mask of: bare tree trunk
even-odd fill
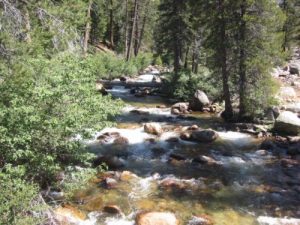
[[[283,27],[284,39],[282,46],[283,51],[286,52],[288,47],[287,45],[288,45],[287,41],[288,42],[287,25],[287,23],[286,21]],[[288,0],[283,0],[283,10],[285,13],[286,17],[288,17],[287,1]]]
[[[88,46],[89,39],[90,37],[91,25],[90,21],[91,17],[91,11],[93,0],[90,0],[88,5],[87,14],[87,20],[85,30],[85,32],[83,44],[83,54],[85,58],[87,56]]]
[[[201,39],[202,32],[200,29],[196,34],[194,40],[194,46],[192,60],[192,72],[196,74],[198,73],[199,57],[201,45],[202,40]]]
[[[231,119],[233,116],[233,111],[229,86],[229,77],[227,65],[227,61],[226,34],[226,22],[224,16],[224,0],[219,0],[218,3],[218,7],[220,18],[219,16],[220,36],[221,40],[219,44],[220,44],[220,51],[219,51],[221,62],[222,83],[223,85],[223,92],[225,103],[225,111],[223,115],[225,119]]]
[[[27,43],[31,43],[32,41],[30,33],[31,29],[30,18],[28,10],[26,6],[24,7],[25,15],[24,13],[25,27],[25,31],[26,33],[25,40]]]
[[[137,49],[137,51],[136,49],[137,53],[136,55],[137,55],[140,49],[144,34],[146,24],[148,17],[147,8],[149,7],[150,1],[151,0],[148,0],[146,3],[144,11],[144,15],[142,23],[142,26],[139,37]]]
[[[125,56],[126,56],[128,49],[128,0],[126,0],[126,5],[125,12],[126,10],[125,14],[126,12],[125,27]]]
[[[240,39],[239,42],[240,53],[239,60],[239,71],[240,79],[239,92],[240,98],[239,111],[239,118],[241,119],[245,118],[246,110],[246,72],[245,53],[245,45],[244,47],[245,42],[246,28],[246,23],[244,19],[244,14],[245,16],[246,10],[245,1],[243,0],[240,7],[241,12],[240,16],[241,22],[239,32]]]
[[[185,53],[185,58],[184,63],[185,61],[184,65],[184,69],[187,69],[188,67],[188,59],[189,51],[189,47],[187,47],[186,54]]]
[[[137,8],[137,12],[136,16],[135,29],[134,44],[134,55],[137,56],[138,52],[138,43],[140,34],[139,31],[140,33],[139,28],[139,9],[140,5],[138,3]]]
[[[110,0],[110,43],[112,50],[114,47],[114,21],[113,6],[113,0]]]
[[[130,58],[131,52],[131,48],[134,34],[135,30],[137,13],[138,0],[135,0],[134,5],[133,22],[132,26],[131,35],[129,37],[128,46],[126,58],[127,62]]]
[[[182,45],[181,47],[181,42],[179,39],[178,35],[180,32],[180,28],[176,27],[176,31],[174,33],[173,39],[174,63],[174,74],[175,80],[176,82],[179,78],[179,72],[181,68],[181,55],[182,57],[181,51]],[[174,8],[174,11],[177,15],[179,10],[178,7],[178,2],[175,0],[173,0],[173,4],[172,4]]]

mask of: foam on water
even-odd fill
[[[144,107],[138,108],[130,106],[126,106],[123,110],[123,113],[128,113],[133,110],[139,110],[143,112],[147,112],[151,114],[159,115],[163,115],[175,117],[175,116],[171,114],[170,108],[148,108]]]
[[[145,75],[140,75],[136,81],[139,82],[152,82],[152,81],[155,76],[156,75],[150,74],[143,74]]]
[[[299,225],[300,223],[300,219],[296,218],[277,218],[271,217],[261,216],[257,218],[258,223],[261,225]]]
[[[129,144],[136,144],[143,143],[145,139],[152,137],[151,135],[144,132],[143,127],[139,127],[141,128],[132,129],[128,129],[110,128],[106,128],[101,131],[102,132],[97,132],[94,136],[92,142],[97,140],[97,137],[105,133],[116,132],[120,133],[120,136],[127,138],[129,142]],[[108,144],[110,144],[109,142]]]
[[[133,225],[135,224],[134,220],[130,220],[119,218],[107,218],[105,222],[106,225]]]
[[[160,176],[155,175],[153,176],[152,176],[144,178],[140,178],[140,180],[136,182],[135,183],[130,194],[129,195],[130,198],[133,199],[146,198],[152,192],[151,188],[153,184],[153,182]]]

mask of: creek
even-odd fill
[[[273,217],[299,217],[299,186],[290,184],[293,180],[282,167],[278,156],[269,151],[259,151],[262,140],[247,134],[226,130],[223,122],[218,116],[207,113],[193,113],[187,117],[171,115],[170,110],[170,105],[167,100],[157,96],[134,97],[129,90],[122,87],[113,87],[109,92],[115,97],[123,99],[127,104],[122,113],[117,119],[118,126],[114,128],[106,128],[95,135],[94,139],[88,141],[89,151],[115,160],[117,172],[109,172],[98,176],[86,187],[75,193],[75,198],[79,202],[73,206],[89,215],[82,224],[129,225],[134,225],[136,213],[140,211],[157,211],[174,213],[181,224],[201,224],[195,216],[206,217],[217,225],[281,224],[272,222]],[[179,138],[182,131],[193,124],[201,128],[210,128],[216,130],[219,135],[216,141],[209,143],[196,143],[183,140]],[[154,135],[144,132],[143,123],[156,122],[163,128],[163,133],[159,135]],[[122,213],[115,215],[99,211],[104,205],[117,205]],[[96,138],[104,134],[117,134],[127,141],[116,142],[114,135],[101,142]],[[147,81],[152,79],[151,75],[140,76],[141,81]],[[113,184],[102,184],[108,176],[113,180]],[[205,162],[196,159],[202,156],[208,157],[211,161]],[[293,224],[299,224],[299,220],[295,220]]]

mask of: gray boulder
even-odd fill
[[[274,127],[274,131],[275,131],[279,133],[290,135],[299,135],[300,133],[300,120],[297,115],[297,114],[287,111],[283,111],[276,120],[275,123]]]
[[[203,91],[199,90],[197,90],[194,95],[193,99],[190,101],[190,105],[189,106],[191,110],[198,111],[202,111],[203,109],[203,107],[211,105],[210,104],[210,102],[207,96]]]
[[[300,62],[294,62],[296,63],[292,63],[289,65],[290,71],[291,74],[295,74],[300,75]]]
[[[218,133],[216,131],[209,129],[207,130],[197,130],[192,132],[191,135],[191,140],[202,143],[209,143],[215,141],[218,137]]]

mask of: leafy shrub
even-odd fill
[[[42,207],[34,203],[34,201],[38,194],[38,186],[24,181],[20,178],[24,175],[22,169],[18,168],[13,168],[7,165],[6,168],[1,170],[0,171],[0,224],[7,225],[5,224],[16,225],[30,225],[39,224],[40,220],[36,217],[33,217],[32,212],[42,209],[40,208]]]
[[[50,183],[57,171],[62,170],[64,165],[71,164],[84,163],[89,157],[80,142],[71,139],[76,133],[84,137],[92,132],[112,125],[114,117],[119,111],[122,106],[121,102],[113,100],[109,97],[102,96],[95,91],[95,81],[97,77],[94,66],[89,63],[89,59],[84,59],[66,54],[61,54],[49,60],[43,57],[18,59],[11,69],[11,73],[6,75],[3,82],[0,86],[0,91],[2,95],[0,102],[0,162],[13,164],[23,168],[27,177],[45,185]]]
[[[73,167],[70,167],[66,168],[66,177],[62,185],[62,188],[64,192],[67,199],[68,200],[70,200],[73,196],[75,192],[76,191],[81,190],[84,185],[87,185],[92,178],[95,178],[98,173],[103,172],[108,170],[108,168],[104,163],[96,168],[81,168],[77,169]]]
[[[104,53],[99,53],[94,55],[90,55],[87,59],[87,64],[92,72],[96,74],[97,78],[112,79],[117,78],[124,75],[127,76],[135,76],[146,67],[151,64],[152,60],[152,55],[144,53],[145,54],[140,54],[136,57],[129,60],[128,62],[124,59],[119,57],[112,54]]]
[[[204,91],[211,99],[215,99],[219,98],[219,92],[217,88],[218,84],[214,80],[210,79],[210,74],[207,68],[203,67],[198,70],[201,71],[197,74],[194,74],[189,71],[183,71],[179,74],[178,79],[175,79],[174,74],[170,73],[166,75],[166,81],[163,89],[168,93],[166,94],[175,98],[183,101],[187,101],[191,99],[197,89]]]

